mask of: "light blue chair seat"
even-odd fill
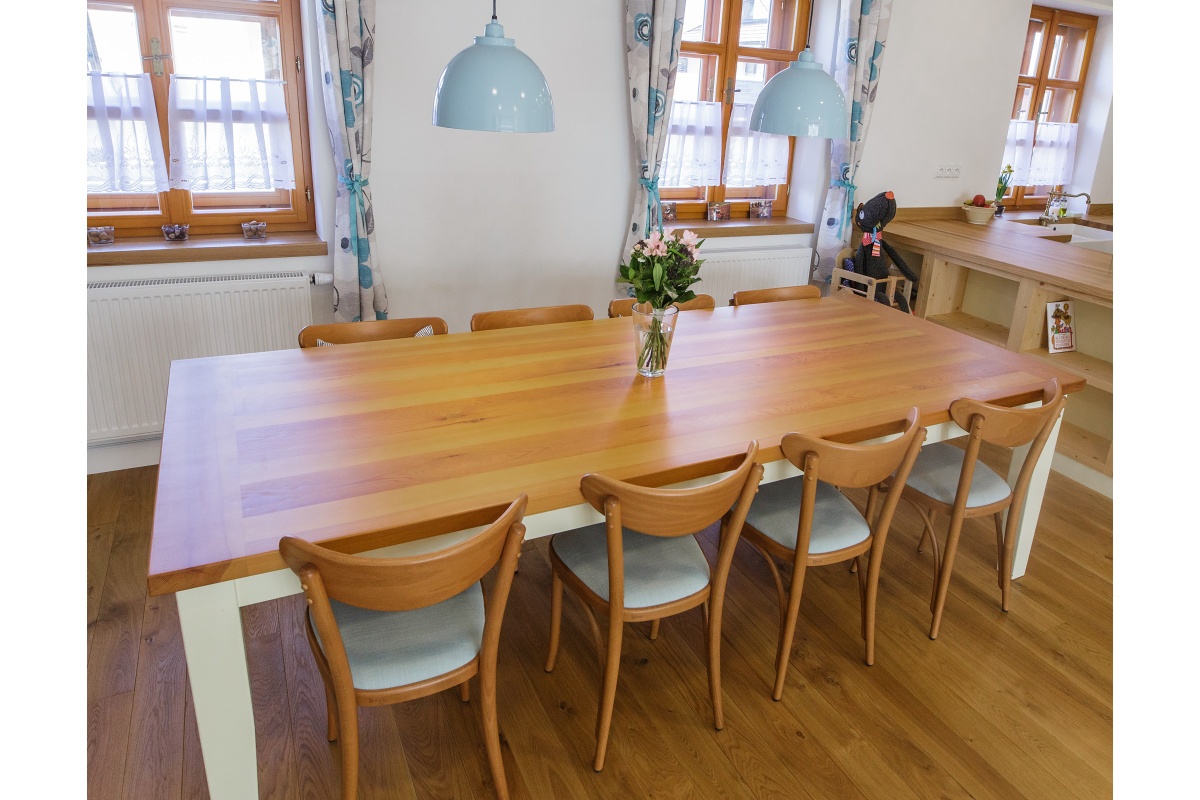
[[[947,443],[935,443],[922,448],[907,480],[908,486],[942,503],[953,505],[965,455],[962,449]],[[977,461],[973,475],[966,507],[971,508],[988,505],[1003,500],[1009,496],[1010,490],[1007,482],[981,461]]]
[[[470,662],[480,652],[485,622],[484,601],[481,584],[475,583],[459,594],[440,603],[420,609],[397,612],[372,611],[331,600],[330,604],[344,643],[355,689],[374,690],[407,685],[445,674]]]
[[[710,577],[708,562],[694,536],[656,537],[624,529],[622,538],[624,555],[625,587],[624,607],[631,609],[650,607],[680,599],[696,593],[708,585]],[[555,552],[569,570],[605,601],[609,601],[609,577],[605,525],[601,523],[555,535],[552,544]]]
[[[871,530],[862,515],[850,500],[832,485],[818,481],[809,551],[810,555],[832,552],[861,543],[869,537]],[[795,550],[800,514],[801,476],[760,485],[745,522],[788,549]]]

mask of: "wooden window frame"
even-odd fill
[[[292,232],[315,231],[315,216],[312,198],[312,173],[308,125],[302,18],[299,0],[90,0],[87,6],[132,6],[137,14],[139,41],[143,57],[151,54],[150,38],[157,38],[166,54],[171,52],[169,14],[174,9],[193,9],[278,18],[281,66],[290,125],[296,188],[288,190],[209,195],[217,204],[196,208],[190,191],[174,189],[158,193],[158,209],[145,211],[114,211],[106,209],[126,207],[146,195],[88,194],[88,226],[113,225],[117,238],[162,236],[161,225],[188,224],[190,234],[241,234],[241,223],[252,220],[267,222],[269,231]],[[155,76],[149,66],[164,153],[170,164],[170,143],[167,122],[169,80],[175,69],[171,58],[157,62],[163,65],[163,76]],[[254,203],[268,204],[281,207],[256,207]]]
[[[705,2],[709,11],[705,23],[705,38],[717,41],[681,42],[680,56],[715,56],[718,66],[714,76],[707,61],[702,61],[701,86],[707,86],[709,78],[715,78],[714,93],[722,95],[722,120],[721,173],[723,177],[729,128],[733,107],[733,91],[721,91],[721,87],[733,88],[736,84],[736,72],[739,58],[790,63],[796,61],[808,37],[809,10],[813,0],[798,0],[795,10],[795,19],[782,18],[784,31],[790,23],[793,34],[792,49],[746,47],[739,45],[743,4],[751,0],[686,0],[690,2]],[[751,200],[773,200],[772,217],[786,217],[795,147],[795,137],[789,137],[788,173],[790,182],[776,185],[773,192],[765,195],[757,189],[729,189],[723,183],[716,186],[685,188],[662,188],[660,192],[662,199],[676,202],[676,219],[706,219],[709,202],[730,202],[731,218],[747,217]],[[749,197],[750,192],[760,196]]]
[[[1077,124],[1096,35],[1098,17],[1033,5],[1031,9],[1028,19],[1041,21],[1047,34],[1040,55],[1038,67],[1034,76],[1026,76],[1018,73],[1014,97],[1021,87],[1032,88],[1032,102],[1035,108],[1040,104],[1047,90],[1075,91],[1069,120],[1059,120]],[[1052,40],[1058,27],[1063,24],[1085,29],[1087,34],[1078,81],[1050,79],[1048,75],[1053,53]],[[1049,187],[1040,185],[1010,186],[1007,196],[1001,204],[1011,208],[1044,208],[1049,198],[1049,191],[1062,191],[1062,184]],[[1031,115],[1034,122],[1034,138],[1039,122],[1038,113],[1034,110]],[[1028,54],[1031,41],[1027,32],[1024,52]],[[1023,57],[1022,66],[1026,63]]]

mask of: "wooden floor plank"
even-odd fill
[[[722,649],[726,728],[713,730],[699,612],[665,620],[658,641],[649,642],[644,624],[627,626],[608,760],[603,773],[591,771],[599,670],[590,634],[575,600],[566,599],[559,663],[551,675],[543,671],[549,624],[549,571],[545,539],[527,541],[501,638],[497,705],[508,785],[514,799],[643,797],[750,798],[1087,798],[1112,795],[1112,502],[1052,473],[1027,575],[1017,582],[1011,613],[1000,611],[991,527],[980,523],[965,535],[939,640],[928,640],[931,555],[915,553],[920,524],[902,505],[886,554],[880,590],[876,666],[863,666],[855,577],[835,566],[810,572],[783,700],[770,701],[777,619],[773,588],[762,558],[740,545],[729,584]],[[156,468],[142,468],[89,480],[88,551],[89,620],[88,797],[206,798],[207,794],[173,598],[146,598],[145,577]],[[295,596],[247,608],[244,616],[264,798],[336,797],[341,785],[337,745],[326,743],[323,689],[305,639],[303,599]],[[473,681],[472,704],[462,705],[453,691],[398,706],[362,710],[361,798],[428,798],[492,796]],[[710,555],[716,542],[700,538]]]

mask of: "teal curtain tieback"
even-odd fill
[[[651,179],[641,178],[639,180],[640,185],[646,188],[649,194],[645,230],[648,236],[651,226],[652,219],[657,219],[659,232],[663,232],[661,209],[661,199],[658,186],[658,175]]]
[[[349,176],[351,177],[338,176],[339,182],[347,187],[353,195],[361,195],[362,189],[370,184],[366,177]]]
[[[852,181],[840,179],[835,179],[831,181],[831,186],[846,188],[846,200],[838,232],[840,237],[844,242],[846,231],[848,230],[853,214],[853,203],[856,186]]]

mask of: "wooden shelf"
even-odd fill
[[[1022,351],[1023,353],[1054,364],[1087,380],[1089,386],[1111,394],[1113,390],[1113,366],[1110,362],[1075,351],[1059,353],[1049,353],[1046,349],[1036,348]]]
[[[1009,328],[960,311],[957,311],[928,317],[929,321],[988,342],[1003,348],[1007,346],[1009,335]]]
[[[1056,452],[1110,477],[1113,475],[1111,454],[1112,441],[1080,427],[1063,421],[1059,435]]]

